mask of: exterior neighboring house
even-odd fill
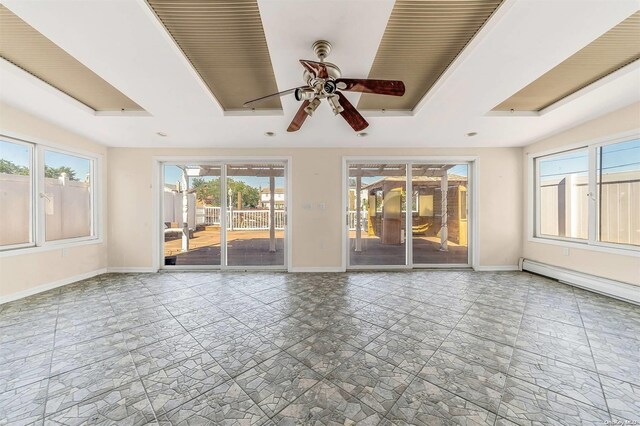
[[[285,205],[285,193],[284,188],[275,188],[275,198],[274,196],[275,208],[276,210],[280,210],[284,209]],[[271,196],[269,188],[265,188],[260,190],[260,198],[259,207],[265,209],[269,209],[270,205]]]

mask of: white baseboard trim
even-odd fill
[[[339,266],[337,267],[293,267],[289,269],[289,272],[294,273],[328,273],[341,272],[345,272],[345,270]]]
[[[481,265],[474,267],[475,272],[476,271],[484,272],[495,271],[519,271],[520,269],[518,265]]]
[[[0,297],[0,305],[6,303],[30,296],[82,280],[106,273],[107,273],[107,268],[102,268],[102,269],[91,271],[89,272],[68,277],[48,283],[22,291],[5,296]]]
[[[153,273],[158,272],[157,270],[152,267],[109,267],[107,269],[109,273]]]
[[[522,269],[556,279],[561,282],[629,302],[636,304],[640,304],[640,287],[630,284],[618,281],[596,276],[575,271],[530,260],[524,259],[522,262]]]

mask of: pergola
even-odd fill
[[[358,252],[362,251],[362,230],[360,225],[362,218],[362,202],[361,198],[363,177],[400,177],[406,179],[406,164],[353,164],[349,166],[349,178],[356,178],[356,228],[355,251]],[[412,164],[412,177],[428,177],[439,178],[442,192],[441,210],[440,251],[448,251],[448,234],[447,230],[448,214],[447,208],[448,170],[456,166],[451,164]]]

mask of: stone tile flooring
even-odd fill
[[[420,271],[412,272],[324,274],[186,272],[104,275],[0,306],[0,424],[204,424],[423,425],[454,424],[519,425],[626,424],[640,421],[640,307],[524,273],[481,273],[461,271]]]

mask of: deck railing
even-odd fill
[[[227,228],[241,230],[265,230],[269,229],[271,218],[271,212],[268,210],[234,210],[230,212],[227,210]],[[221,207],[204,207],[198,209],[198,223],[208,225],[221,225]],[[286,212],[283,210],[274,210],[274,227],[279,230],[284,229],[286,222]]]
[[[264,230],[269,229],[271,215],[269,210],[234,210],[231,212],[227,211],[227,229],[248,230]],[[198,207],[196,215],[198,224],[211,225],[221,225],[221,207]],[[285,210],[274,210],[275,229],[283,230],[286,224],[286,214]],[[349,230],[356,230],[356,211],[349,211]],[[361,218],[362,231],[366,231],[368,227],[368,219],[364,213]]]
[[[348,214],[348,229],[351,230],[356,230],[356,229],[357,220],[356,211],[349,211]],[[368,228],[368,218],[365,210],[361,213],[361,230],[366,231]]]

